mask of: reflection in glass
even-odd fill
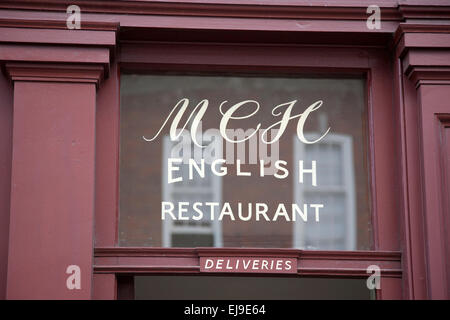
[[[312,224],[307,227],[301,222],[294,224],[295,247],[313,250],[317,249],[328,250],[356,250],[356,223],[354,173],[352,142],[352,136],[343,134],[328,134],[325,138],[316,144],[304,145],[298,139],[294,139],[294,158],[299,159],[307,159],[307,163],[317,158],[317,169],[319,173],[317,187],[313,187],[308,183],[302,184],[294,183],[294,198],[297,203],[320,203],[324,204],[320,223]],[[318,136],[318,134],[310,134],[310,136]]]
[[[179,202],[194,203],[199,202],[203,203],[214,202],[221,203],[222,189],[222,181],[220,176],[214,175],[211,171],[210,165],[206,164],[203,176],[195,175],[192,166],[190,173],[188,163],[189,159],[195,159],[199,166],[199,158],[204,159],[203,152],[204,150],[193,143],[188,135],[184,135],[180,142],[173,141],[166,135],[163,141],[164,145],[163,160],[164,167],[162,173],[163,201],[174,203],[174,214],[178,216]],[[194,218],[197,216],[192,207],[187,207],[187,212],[182,215],[190,220],[177,220],[167,219],[163,220],[163,247],[222,247],[222,240],[221,221],[208,219],[205,215],[198,220]],[[168,183],[167,179],[168,171],[167,164],[169,158],[175,158],[183,160],[178,167],[180,172],[179,176],[183,179],[176,183]],[[217,150],[221,150],[221,140],[217,137],[208,137],[202,134],[203,145],[213,147]],[[220,158],[222,153],[217,153],[215,158]]]
[[[357,78],[328,79],[307,77],[172,75],[125,75],[121,76],[120,207],[119,242],[121,246],[184,247],[241,247],[296,248],[315,250],[367,250],[371,248],[370,202],[368,188],[367,113],[365,99],[365,80]],[[292,104],[291,116],[299,115],[319,100],[324,103],[315,111],[310,113],[303,129],[305,139],[312,142],[330,129],[323,139],[313,144],[301,142],[298,133],[298,117],[292,117],[276,144],[263,143],[276,136],[277,131],[270,131],[263,142],[261,131],[279,121],[283,112]],[[170,126],[175,112],[166,126],[162,125],[176,104],[183,98],[189,99],[189,106],[181,119],[179,129],[186,125],[178,139],[170,139]],[[255,111],[256,103],[249,103],[237,111],[227,125],[228,137],[233,140],[247,138],[245,142],[231,143],[223,138],[219,130],[224,113],[232,106],[246,100],[256,101],[260,108],[249,117],[243,117]],[[190,130],[193,120],[189,115],[197,104],[206,98],[209,103],[195,137],[202,142],[203,149],[191,142]],[[172,213],[163,215],[163,204],[173,204]],[[311,169],[314,161],[316,166],[316,185],[313,184]],[[284,172],[274,164],[281,160],[287,175],[279,178]],[[169,165],[170,158],[182,159],[181,163]],[[169,183],[169,173],[182,181]],[[161,127],[160,135],[150,142],[142,138],[154,137]],[[200,170],[190,168],[189,160],[193,161]],[[233,212],[218,219],[225,209]],[[261,129],[249,138],[259,124]],[[320,221],[316,221],[316,212],[320,212]],[[221,171],[226,169],[226,174],[214,174]],[[300,163],[304,167],[301,175]]]

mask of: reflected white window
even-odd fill
[[[304,174],[304,183],[299,183],[298,179],[294,179],[294,201],[301,207],[302,203],[319,204],[325,205],[320,211],[320,221],[316,222],[309,213],[308,222],[298,220],[294,225],[294,247],[302,249],[315,250],[356,250],[356,219],[354,173],[352,143],[352,137],[348,135],[328,133],[325,138],[314,144],[304,144],[294,136],[294,161],[296,168],[295,177],[298,177],[298,166],[299,160],[303,160],[307,169],[314,159],[316,162],[317,186],[312,186],[311,179],[311,174]],[[321,135],[312,133],[304,136],[310,141],[317,139]]]
[[[169,136],[165,136],[163,142],[163,162],[164,166],[162,172],[163,201],[174,203],[174,209],[173,214],[178,218],[178,202],[187,202],[192,204],[196,202],[210,202],[221,203],[222,199],[222,182],[221,177],[213,174],[210,168],[212,160],[217,159],[222,157],[222,141],[219,136],[207,134],[203,134],[201,140],[205,148],[201,148],[197,146],[192,142],[189,134],[183,133],[179,141],[172,141]],[[162,221],[163,225],[162,243],[164,247],[222,247],[222,232],[221,221],[214,219],[212,222],[209,216],[205,215],[199,220],[191,219],[195,214],[191,205],[183,216],[188,218],[188,220],[172,220],[169,215]],[[168,158],[176,158],[184,160],[176,165],[179,169],[176,173],[176,178],[181,177],[182,181],[169,184],[167,180],[168,174]],[[189,159],[194,159],[198,166],[201,159],[205,159],[205,177],[200,177],[193,168],[192,170],[192,180],[189,176]],[[204,155],[208,152],[208,156]]]

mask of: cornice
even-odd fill
[[[94,83],[98,86],[101,81],[109,75],[110,64],[115,54],[119,27],[118,23],[83,21],[81,30],[73,30],[67,29],[66,22],[62,21],[15,19],[0,18],[0,62],[3,68],[13,81],[50,81],[83,82]]]
[[[400,23],[394,35],[394,40],[393,42],[396,47],[397,57],[404,55],[408,48],[427,47],[423,42],[413,41],[405,42],[405,35],[412,34],[427,34],[426,39],[431,40],[429,39],[437,34],[443,35],[444,34],[448,34],[450,39],[450,24],[437,24],[415,23]],[[444,42],[440,42],[438,45],[441,47],[445,47],[449,45]],[[410,37],[408,40],[412,40]]]
[[[310,1],[261,1],[244,3],[240,1],[201,1],[197,0],[161,1],[142,0],[138,1],[126,0],[104,1],[74,0],[70,1],[52,0],[2,0],[0,4],[0,8],[26,10],[55,11],[65,11],[68,5],[75,4],[80,6],[83,12],[90,13],[157,15],[188,16],[229,17],[254,18],[301,19],[326,19],[367,20],[366,8],[372,3],[362,3],[358,1],[333,1],[332,5],[327,2],[317,2],[312,5]],[[383,1],[378,4],[382,10],[381,20],[401,21],[407,19],[445,19],[450,18],[450,5],[438,1],[434,1],[421,4],[419,0],[412,4],[401,3],[394,1]]]
[[[450,33],[450,24],[436,24],[416,23],[400,23],[394,35],[394,39],[395,43],[398,43],[402,36],[406,33]]]
[[[66,83],[70,82],[83,83],[92,83],[98,86],[104,77],[104,67],[97,65],[85,65],[53,64],[42,64],[20,63],[6,63],[4,68],[7,74],[8,74],[12,81],[27,81],[50,82],[62,82]]]
[[[417,89],[422,85],[450,85],[450,67],[429,67],[413,66],[409,66],[405,72],[405,74],[415,85]]]
[[[394,37],[395,49],[396,57],[401,59],[404,74],[412,81],[417,88],[424,84],[431,85],[446,84],[450,84],[450,25],[446,24],[438,24],[412,23],[400,23]]]
[[[42,44],[55,46],[55,54],[61,50],[61,56],[55,59],[55,63],[91,64],[87,61],[65,59],[64,47],[72,46],[81,52],[78,57],[90,56],[88,49],[109,49],[109,58],[101,63],[104,68],[104,75],[108,76],[109,63],[114,55],[119,32],[119,15],[191,16],[206,17],[272,19],[300,19],[324,21],[351,21],[367,19],[367,2],[335,1],[331,7],[325,2],[316,2],[312,6],[309,1],[260,0],[252,4],[235,1],[226,1],[216,0],[208,2],[201,0],[132,1],[130,0],[102,1],[75,0],[71,1],[49,0],[2,0],[0,4],[0,9],[61,12],[57,20],[20,19],[16,13],[15,18],[0,17],[0,28],[11,28],[7,30],[19,34],[20,30],[45,29],[51,42],[29,39],[20,34],[20,42],[15,44],[13,35],[3,42],[0,36],[0,47],[6,42],[9,52],[21,52],[13,46],[21,46],[25,52],[32,46],[38,47]],[[394,43],[397,57],[403,58],[410,50],[423,49],[450,49],[450,25],[442,23],[442,19],[450,19],[450,6],[434,2],[422,6],[418,0],[412,4],[405,4],[387,0],[380,3],[382,20],[398,26],[394,36]],[[82,30],[68,30],[62,16],[68,4],[78,4],[84,13],[92,13],[86,17],[94,21],[82,21],[81,26]],[[433,75],[445,69],[447,65],[433,66],[436,70],[420,71],[420,75]],[[45,56],[45,48],[39,48],[33,52],[42,52],[43,60],[19,61],[34,63],[51,63]],[[155,31],[136,25],[137,32],[151,32],[154,37]],[[92,36],[86,37],[77,36],[82,32],[93,32]],[[98,13],[102,13],[102,21],[96,21]],[[375,33],[361,32],[365,36],[370,34],[373,39]],[[417,66],[407,66],[408,74],[412,74],[411,67]],[[342,33],[350,33],[356,29],[351,29]],[[436,75],[429,79],[435,81]],[[388,37],[392,35],[384,31]],[[56,35],[55,30],[62,34]],[[19,62],[14,60],[6,62]]]
[[[450,6],[448,2],[444,4],[444,1],[434,3],[434,5],[427,4],[419,5],[411,5],[403,4],[399,5],[398,10],[401,15],[404,19],[450,19]]]
[[[68,5],[73,4],[79,5],[83,12],[90,13],[128,14],[151,15],[215,17],[261,18],[294,19],[367,20],[367,5],[337,1],[332,4],[326,3],[315,5],[305,1],[290,2],[282,1],[262,1],[255,3],[208,1],[127,1],[120,0],[116,1],[90,1],[86,0],[70,1],[49,0],[45,1],[37,0],[5,0],[0,2],[0,8],[53,11],[65,11]],[[398,21],[403,19],[395,4],[382,3],[382,19]]]
[[[0,17],[0,27],[12,27],[25,28],[48,29],[61,29],[68,30],[67,25],[65,20],[25,19],[18,19],[4,18]],[[81,29],[79,30],[85,30],[106,31],[117,32],[119,29],[119,22],[93,21],[85,21],[83,20],[80,25]],[[2,3],[0,1],[0,8]],[[75,29],[70,31],[76,31]]]
[[[366,20],[368,15],[366,11],[371,1],[355,1],[337,0],[332,2],[320,1],[315,2],[298,0],[297,1],[277,0],[270,1],[266,0],[253,1],[189,0],[168,0],[164,1],[142,0],[116,0],[112,1],[90,0],[0,0],[0,9],[36,11],[65,13],[67,7],[74,4],[80,6],[83,13],[121,15],[146,15],[169,16],[240,18],[327,20]],[[450,5],[441,1],[414,1],[407,4],[400,0],[385,0],[377,3],[381,10],[381,20],[386,21],[429,20],[450,19]],[[88,28],[103,28],[92,21]],[[47,21],[48,25],[54,22]]]

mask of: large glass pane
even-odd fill
[[[260,247],[299,248],[315,250],[363,250],[371,248],[371,218],[368,185],[367,115],[364,78],[325,78],[298,76],[227,75],[221,76],[169,74],[140,75],[124,73],[121,77],[120,156],[120,207],[119,244],[124,246],[181,247],[215,246],[220,247]]]
[[[311,278],[249,277],[193,276],[134,276],[135,300],[257,300],[285,300],[316,299],[324,300],[328,299],[339,300],[370,300],[374,294],[367,288],[365,279],[345,279]]]

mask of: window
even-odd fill
[[[371,246],[371,214],[370,210],[367,156],[367,118],[364,78],[325,78],[292,74],[186,74],[161,73],[157,74],[121,74],[120,214],[119,241],[121,246],[175,247],[300,248],[315,250],[368,250]],[[310,168],[314,159],[317,163],[317,185],[313,186],[310,173],[301,183],[298,169],[302,160],[305,168]],[[281,133],[280,120],[289,113],[290,118]],[[223,117],[231,108],[236,109],[224,126]],[[193,134],[192,128],[197,116],[200,120]],[[310,112],[301,126],[301,114]],[[197,145],[193,137],[203,140]],[[308,144],[324,135],[322,140]],[[319,221],[315,220],[316,213],[320,215]]]
[[[180,166],[182,180],[181,183],[169,184],[166,178],[168,174],[167,161],[163,161],[164,165],[162,172],[163,198],[164,201],[174,203],[177,209],[179,202],[214,202],[221,203],[222,187],[221,177],[211,173],[210,164],[206,164],[203,178],[198,175],[194,175],[194,168],[188,166],[189,159],[194,155],[194,159],[197,165],[199,165],[199,160],[206,158],[203,154],[205,149],[202,149],[192,143],[189,135],[184,134],[178,143],[170,140],[169,136],[164,136],[164,146],[163,159],[176,158],[182,159],[183,163]],[[217,220],[212,221],[203,218],[199,220],[191,219],[187,221],[167,219],[163,221],[163,247],[222,247],[222,237],[221,222]],[[203,144],[207,145],[206,150],[209,148],[220,151],[221,149],[221,140],[210,135],[202,135]],[[186,215],[188,219],[194,217],[194,213],[191,207]],[[213,158],[220,158],[222,153],[217,153]],[[189,179],[190,174],[193,179]]]
[[[312,161],[317,161],[317,171],[322,172],[318,179],[318,187],[311,187],[311,184],[294,184],[294,197],[298,203],[309,203],[322,202],[325,206],[320,224],[314,224],[306,228],[303,223],[294,223],[294,234],[296,247],[302,249],[347,250],[356,250],[356,220],[354,174],[352,143],[351,135],[335,134],[329,134],[324,140],[312,145],[304,145],[294,138],[294,152],[295,162],[306,157],[308,163]],[[318,134],[309,134],[310,140],[317,139]]]
[[[135,300],[162,300],[166,299],[183,300],[275,300],[329,299],[338,300],[354,299],[359,300],[371,300],[371,292],[366,288],[366,279],[345,279],[311,278],[255,277],[235,277],[205,276],[201,277],[191,276],[137,276],[134,278],[135,294]]]
[[[111,173],[119,182],[118,217],[106,210],[102,215],[113,228],[101,228],[103,237],[111,238],[113,231],[117,233],[117,244],[97,244],[95,255],[95,273],[115,273],[118,280],[119,295],[133,287],[134,276],[140,274],[148,276],[202,274],[200,260],[206,257],[255,257],[278,256],[298,260],[297,273],[287,276],[288,280],[305,277],[335,279],[358,279],[367,278],[366,268],[371,265],[380,265],[382,277],[382,289],[377,292],[377,298],[399,297],[403,281],[398,239],[398,171],[396,166],[398,157],[392,137],[397,134],[393,118],[391,71],[383,49],[375,48],[346,48],[305,46],[223,44],[155,42],[124,44],[120,57],[120,112],[115,119],[120,119],[120,171]],[[203,119],[203,134],[209,129],[219,127],[218,107],[223,100],[234,103],[247,99],[259,99],[261,107],[254,122],[235,125],[231,128],[249,129],[261,122],[263,128],[271,124],[273,106],[299,98],[294,110],[300,112],[320,97],[325,102],[319,113],[311,115],[305,129],[306,133],[322,132],[323,126],[331,126],[330,134],[351,136],[355,197],[355,251],[296,250],[294,226],[292,222],[279,221],[275,223],[262,221],[258,224],[225,220],[221,222],[222,248],[175,248],[163,247],[163,224],[161,218],[163,156],[164,150],[163,136],[170,134],[167,127],[162,131],[157,143],[147,143],[141,136],[152,137],[161,125],[175,103],[184,97],[190,97],[192,108],[203,99],[209,99],[210,105]],[[244,203],[264,202],[289,204],[297,202],[294,192],[294,145],[291,137],[296,135],[295,123],[288,127],[279,144],[279,158],[288,161],[289,178],[281,180],[268,176],[261,180],[257,177],[236,177],[234,173],[221,177],[221,203],[229,202],[236,204],[238,198]],[[111,147],[99,149],[104,160],[115,156],[115,140],[109,138],[113,132],[104,126],[100,126],[99,144]],[[244,164],[242,169],[257,174],[258,170]],[[236,172],[236,164],[227,166],[230,172]],[[310,219],[304,229],[311,227],[314,219]],[[263,152],[270,156],[272,150],[263,148]],[[105,101],[103,110],[108,110],[109,101]],[[104,184],[111,180],[100,176]],[[182,240],[192,243],[192,238]]]

